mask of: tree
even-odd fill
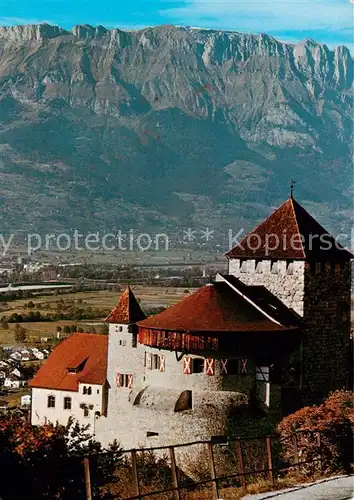
[[[108,481],[112,480],[113,473],[122,460],[122,452],[116,441],[107,450],[103,450],[100,443],[96,442],[88,432],[88,426],[82,426],[70,420],[67,426],[53,425],[33,426],[21,417],[11,417],[2,416],[0,420],[0,458],[1,468],[0,497],[4,500],[11,500],[17,498],[26,498],[26,500],[53,499],[70,500],[74,498],[81,499],[85,498],[85,487],[82,462],[83,456],[93,456],[90,460],[90,470],[94,497],[98,498],[99,488]],[[98,454],[104,452],[103,456]]]
[[[64,325],[63,329],[63,333],[68,334],[70,333],[70,326],[68,325]]]
[[[16,342],[21,343],[25,342],[26,341],[27,333],[26,329],[22,327],[18,324],[15,325],[14,337]]]

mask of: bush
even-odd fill
[[[54,425],[32,426],[24,419],[20,417],[0,417],[0,460],[1,468],[0,497],[4,500],[25,498],[29,500],[50,499],[70,500],[74,498],[84,500],[85,496],[84,471],[82,462],[84,456],[90,456],[90,468],[94,495],[98,494],[99,488],[112,478],[113,470],[121,460],[121,450],[115,441],[103,456],[103,460],[96,460],[102,450],[100,444],[95,441],[87,431],[88,427],[82,427],[71,420],[67,426]]]
[[[301,462],[305,462],[319,459],[318,433],[320,433],[322,462],[323,472],[330,473],[342,470],[350,471],[353,459],[354,404],[353,399],[354,394],[350,391],[340,390],[332,393],[324,403],[318,406],[308,407],[303,408],[283,419],[278,426],[278,431],[283,439],[296,433],[297,439],[285,439],[283,445],[283,456],[286,461],[294,463],[296,454],[295,445],[298,449],[298,453]],[[316,463],[301,466],[300,471],[308,476],[313,473],[316,467]]]

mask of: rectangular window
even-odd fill
[[[132,336],[132,346],[133,348],[137,348],[137,333],[133,333]]]
[[[234,359],[228,359],[227,362],[227,374],[230,375],[236,375],[240,374],[240,359],[236,358]]]
[[[153,356],[152,354],[152,369],[159,370],[160,370],[160,356],[158,354],[154,354]]]
[[[49,408],[55,408],[55,396],[50,395],[49,397],[48,395],[47,406]]]
[[[256,371],[256,380],[260,381],[269,382],[269,374],[270,372],[269,367],[261,366],[257,366]]]
[[[64,397],[64,409],[69,410],[71,410],[71,398],[69,397]]]
[[[192,373],[204,373],[204,359],[202,358],[193,358],[192,361]]]

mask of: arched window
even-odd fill
[[[83,394],[87,394],[87,388],[85,385],[83,388]]]
[[[92,393],[92,388],[90,387],[88,387],[87,392],[88,395],[91,395]]]
[[[174,411],[177,412],[189,410],[193,409],[192,408],[192,391],[188,390],[186,390],[181,393],[175,405],[175,407]]]

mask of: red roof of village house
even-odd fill
[[[349,252],[341,247],[329,233],[297,202],[291,197],[279,208],[245,237],[241,242],[225,255],[230,258],[293,259],[331,260],[348,260],[354,257]],[[300,241],[302,235],[304,242]]]
[[[161,313],[139,322],[137,327],[144,328],[177,332],[194,332],[198,333],[207,332],[213,333],[220,332],[266,332],[297,329],[298,321],[292,316],[293,321],[289,323],[289,312],[288,308],[286,323],[279,324],[269,319],[245,298],[234,291],[225,282],[215,282],[201,288]]]
[[[56,390],[78,391],[78,383],[96,384],[101,385],[105,382],[107,374],[107,358],[108,336],[95,334],[75,333],[57,345],[50,355],[30,382],[30,387],[37,388],[46,388]],[[78,369],[77,373],[69,373],[67,369]]]
[[[105,321],[109,323],[117,323],[128,324],[135,323],[146,318],[146,316],[141,309],[139,304],[136,298],[129,286],[127,288],[121,296],[117,304],[107,317]]]

